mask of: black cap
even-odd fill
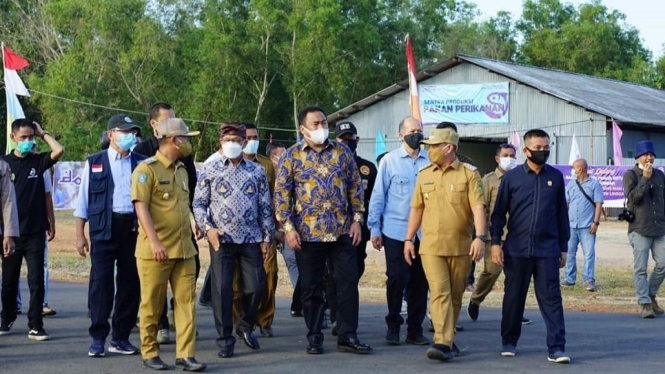
[[[117,129],[122,130],[136,129],[140,129],[140,126],[134,123],[132,119],[128,116],[124,114],[120,114],[114,116],[109,120],[107,130]]]
[[[335,138],[339,138],[343,135],[348,133],[352,134],[357,135],[357,130],[355,126],[352,122],[348,121],[343,121],[345,122],[340,122],[336,124],[335,133]]]

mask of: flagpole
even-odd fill
[[[8,154],[10,150],[9,144],[10,140],[10,134],[9,111],[9,98],[7,89],[6,80],[5,81],[6,104],[6,143],[5,154]],[[3,65],[3,79],[6,79],[5,74],[6,74],[5,53],[5,46],[3,41],[0,44],[1,45]]]

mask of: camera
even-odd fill
[[[633,222],[635,220],[635,216],[633,212],[632,212],[626,208],[624,208],[622,212],[618,215],[618,220],[623,221],[625,221],[629,223]]]

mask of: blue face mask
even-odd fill
[[[19,141],[17,145],[17,149],[21,154],[25,154],[29,153],[32,149],[35,143],[34,140],[28,140],[24,141]]]
[[[136,143],[136,136],[137,135],[129,133],[131,134],[120,134],[116,142],[117,145],[121,150],[126,151],[130,150]]]

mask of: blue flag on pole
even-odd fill
[[[379,158],[378,157],[386,152],[386,147],[385,138],[383,134],[378,130],[377,129],[376,142],[376,152],[375,159]]]

